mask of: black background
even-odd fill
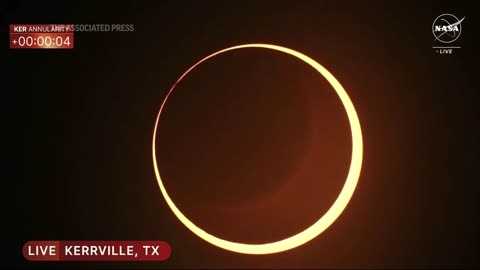
[[[7,124],[4,129],[6,170],[3,176],[6,216],[1,220],[6,227],[2,256],[4,265],[19,268],[231,268],[398,268],[479,267],[478,154],[478,100],[476,76],[478,72],[478,20],[472,4],[445,2],[364,2],[356,4],[348,2],[296,1],[228,2],[196,1],[180,3],[161,1],[156,4],[134,2],[88,3],[2,2],[2,62]],[[187,68],[206,55],[230,46],[252,42],[277,44],[298,50],[317,60],[334,74],[348,91],[362,122],[365,151],[362,172],[356,192],[346,210],[328,230],[311,242],[288,252],[263,256],[250,256],[228,252],[208,244],[187,230],[172,214],[161,196],[152,166],[151,153],[152,130],[159,107],[169,88]],[[165,263],[67,263],[29,262],[22,258],[21,247],[28,240],[166,240],[172,245],[172,257]],[[135,32],[76,33],[74,50],[8,50],[8,23],[135,24]],[[436,45],[431,30],[432,21],[443,12],[467,17],[462,24],[463,31],[453,55],[438,55],[432,47]],[[300,122],[290,119],[284,125],[284,129],[308,130],[308,124],[302,122],[302,96],[287,95],[288,85],[279,94],[278,102],[293,101],[292,110]],[[264,188],[251,196],[260,197],[275,185],[269,179],[289,173],[288,167],[284,172],[271,169],[254,180]],[[260,155],[263,160],[271,152],[270,159],[304,151],[305,145],[292,145],[286,154],[275,144]],[[205,94],[201,102],[215,108],[224,103]],[[219,183],[220,174],[196,186],[196,190]],[[203,189],[203,198],[193,197],[200,202],[222,192]],[[237,202],[242,198],[225,195],[218,200],[226,205]],[[218,187],[223,192],[233,194],[241,186],[233,184]],[[303,136],[301,132],[290,132],[278,144]],[[295,161],[277,159],[279,168]],[[257,121],[273,119],[275,115],[267,115]],[[298,71],[288,63],[277,64]],[[286,217],[296,210],[284,209]],[[190,190],[185,197],[191,198],[196,192]],[[254,98],[255,90],[244,94]],[[181,110],[189,109],[188,101]],[[194,138],[207,138],[199,133]],[[267,173],[279,173],[269,178]],[[223,61],[224,69],[230,60]]]

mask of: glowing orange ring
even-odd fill
[[[362,163],[363,147],[361,128],[358,116],[352,103],[347,93],[341,85],[330,72],[314,60],[303,54],[288,48],[274,45],[264,44],[245,44],[224,49],[214,53],[206,57],[199,61],[187,70],[176,82],[169,91],[162,104],[156,119],[153,136],[153,145],[152,149],[154,169],[160,189],[168,205],[179,220],[190,230],[199,237],[208,242],[221,248],[235,252],[249,254],[267,254],[280,252],[295,248],[311,240],[320,234],[330,226],[339,216],[346,207],[354,192],[359,178]],[[162,180],[157,166],[156,155],[155,142],[158,124],[161,113],[169,96],[173,91],[176,85],[192,70],[197,66],[208,59],[225,52],[244,48],[264,48],[282,52],[291,55],[300,59],[314,68],[329,81],[341,100],[346,110],[351,129],[352,139],[352,153],[349,173],[343,188],[340,194],[331,207],[320,219],[308,228],[297,234],[282,240],[276,242],[261,244],[249,244],[233,242],[221,239],[210,234],[200,228],[190,221],[176,206],[168,194]]]

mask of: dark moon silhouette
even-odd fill
[[[213,234],[228,240],[253,243],[279,240],[297,233],[317,221],[331,205],[344,184],[349,162],[349,125],[342,104],[329,84],[320,74],[300,60],[288,55],[263,49],[243,49],[218,55],[197,66],[178,84],[168,100],[160,118],[156,145],[158,166],[167,190],[175,203],[187,217],[200,227]]]

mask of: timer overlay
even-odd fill
[[[3,32],[2,63],[6,63],[5,81],[7,126],[4,218],[5,232],[3,263],[14,269],[171,269],[200,268],[431,268],[478,267],[479,189],[476,173],[478,146],[477,36],[475,30],[478,24],[472,4],[459,3],[369,2],[343,4],[314,1],[245,1],[234,3],[211,1],[182,4],[167,0],[156,3],[29,3],[7,1],[0,10]],[[344,212],[326,231],[312,241],[290,251],[260,256],[239,254],[220,249],[197,237],[178,221],[163,199],[154,174],[151,152],[152,132],[158,110],[167,92],[184,71],[204,57],[220,49],[247,43],[276,44],[302,52],[326,67],[343,84],[357,111],[362,127],[364,150],[362,171],[356,191]],[[346,113],[334,91],[323,77],[296,59],[273,51],[241,50],[213,58],[198,67],[178,86],[166,106],[157,140],[158,162],[169,193],[185,214],[208,232],[231,241],[258,243],[283,239],[309,226],[329,209],[343,186],[351,157],[351,137]],[[161,262],[30,262],[22,257],[22,245],[31,240],[71,241],[78,240],[162,240],[171,244],[171,258]],[[9,49],[9,24],[33,24],[82,24],[95,23],[135,25],[133,32],[75,32],[73,50]],[[462,33],[455,45],[462,47],[450,55],[436,55],[431,27],[434,19],[445,11],[465,18]]]
[[[72,33],[10,33],[10,37],[11,43],[10,48],[21,49],[37,48],[48,49],[56,49],[73,48],[74,38],[74,34]]]

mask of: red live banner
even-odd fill
[[[163,241],[29,241],[23,245],[23,255],[27,260],[34,261],[163,261],[169,258],[171,254],[171,247],[167,242]]]

